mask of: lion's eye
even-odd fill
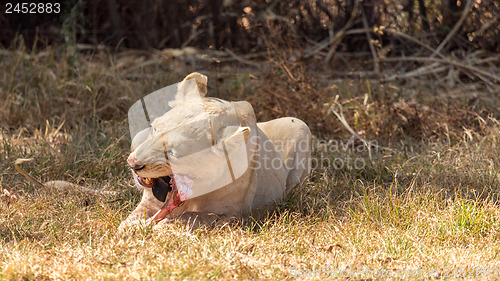
[[[168,149],[167,151],[167,155],[175,157],[174,150],[172,149]]]

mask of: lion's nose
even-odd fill
[[[127,162],[132,169],[136,171],[138,171],[144,168],[145,166],[144,164],[140,163],[139,162],[136,157],[134,153],[131,153],[128,158],[127,161]]]

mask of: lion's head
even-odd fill
[[[247,155],[248,151],[246,142],[252,130],[248,125],[249,114],[255,123],[253,112],[242,114],[238,108],[243,105],[236,103],[228,102],[213,98],[205,98],[207,81],[206,77],[198,73],[194,73],[187,76],[184,80],[195,79],[198,92],[196,97],[192,96],[192,91],[182,91],[185,85],[181,84],[177,95],[174,101],[169,102],[170,110],[153,121],[150,127],[143,130],[136,135],[132,142],[132,152],[127,160],[129,165],[135,174],[137,182],[146,188],[152,188],[156,198],[161,201],[174,201],[174,205],[203,194],[228,184],[248,169],[250,159]],[[247,111],[249,106],[243,106]]]

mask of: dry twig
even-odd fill
[[[370,34],[370,32],[366,31],[365,33],[373,58],[374,68],[374,72],[378,75],[380,72],[379,59],[378,57],[375,49],[372,42],[372,38]],[[369,28],[368,23],[364,10],[364,9],[361,5],[362,22],[365,29],[367,29]]]
[[[435,62],[452,65],[459,68],[470,71],[471,73],[489,84],[493,84],[490,80],[485,80],[484,76],[496,81],[500,82],[500,77],[492,73],[487,72],[479,68],[469,65],[461,63],[451,59],[444,59],[429,57],[415,57],[411,56],[409,57],[398,57],[384,58],[383,61],[391,62],[400,61],[408,61],[431,62]]]
[[[389,29],[384,29],[383,32],[395,35],[403,38],[413,42],[421,46],[430,51],[435,55],[437,55],[442,58],[444,59],[444,57],[441,53],[436,50],[432,48],[428,45],[422,42],[416,38],[407,34],[391,29],[387,28]]]
[[[346,120],[344,115],[343,114],[343,108],[341,104],[337,101],[339,96],[337,95],[333,105],[331,105],[327,113],[327,114],[332,113],[336,116],[346,129],[350,132],[352,136],[349,142],[356,138],[359,139],[368,150],[369,156],[369,160],[372,161],[372,157],[371,146],[364,138],[360,137],[358,133],[353,130]],[[334,105],[336,105],[339,109],[339,113],[335,110]]]
[[[453,28],[437,48],[435,53],[439,53],[445,46],[454,35],[456,34],[463,23],[469,11],[472,6],[473,1],[472,0],[468,0],[466,5],[460,18]],[[431,58],[435,56],[433,55],[435,54],[431,55]]]
[[[229,49],[226,49],[225,52],[237,61],[243,64],[245,64],[253,67],[260,68],[261,66],[261,64],[259,63],[257,63],[236,55],[236,54]]]
[[[325,59],[325,62],[329,62],[333,56],[338,45],[342,40],[342,38],[346,35],[349,28],[353,26],[358,15],[359,1],[355,1],[355,4],[351,16],[346,24],[336,33],[334,37],[325,39],[319,42],[315,45],[311,47],[304,51],[304,57],[307,58],[312,56],[320,52],[324,49],[330,46],[330,49]]]

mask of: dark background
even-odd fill
[[[165,1],[157,0],[135,1],[97,0],[79,1],[61,1],[62,11],[58,14],[5,14],[5,5],[9,2],[14,4],[21,1],[6,1],[2,3],[0,18],[0,45],[6,49],[21,35],[28,48],[35,46],[39,48],[56,43],[79,43],[102,44],[119,49],[126,48],[146,49],[179,48],[189,46],[204,49],[230,49],[243,53],[266,50],[266,41],[282,38],[288,39],[278,44],[292,44],[297,47],[306,47],[313,42],[318,42],[342,30],[346,31],[354,29],[380,27],[390,28],[415,37],[432,47],[437,47],[458,21],[467,2],[456,0],[366,0],[358,3],[354,0],[231,1],[203,0],[177,0]],[[448,51],[458,49],[500,51],[500,1],[474,1],[470,11],[457,33],[446,47]],[[339,50],[354,52],[369,49],[365,34],[358,33],[344,36]],[[405,51],[404,41],[381,33],[374,38],[401,47],[398,52]],[[30,1],[46,3],[54,1]],[[363,13],[367,23],[363,24]]]

